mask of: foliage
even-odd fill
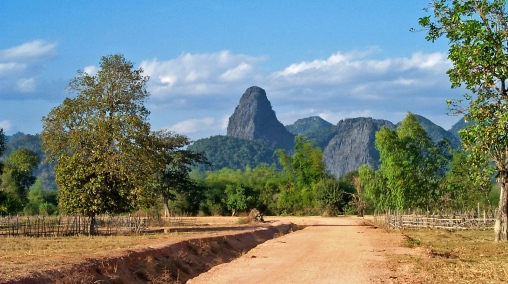
[[[3,131],[3,128],[0,128],[0,174],[2,173],[3,169],[3,165],[1,157],[5,151],[6,147],[5,135]]]
[[[446,139],[454,149],[455,148],[459,147],[460,143],[460,139],[454,135],[453,135],[452,131],[447,131],[442,128],[423,116],[418,115],[414,114],[417,120],[419,125],[423,128],[429,137],[433,142],[437,143],[442,141]]]
[[[43,118],[43,131],[41,135],[46,158],[51,162],[56,162],[56,180],[59,190],[59,207],[65,213],[77,213],[93,217],[97,214],[106,213],[122,213],[133,209],[137,204],[137,199],[147,178],[152,173],[148,142],[150,126],[147,121],[148,111],[143,105],[148,96],[146,85],[148,78],[142,75],[143,69],[133,70],[133,64],[120,55],[102,56],[99,72],[93,76],[82,71],[69,83],[68,90],[78,92],[75,98],[66,98],[62,104],[52,109],[50,113]]]
[[[191,170],[191,166],[202,163],[206,164],[206,160],[202,153],[196,153],[188,149],[184,148],[191,143],[188,137],[164,131],[160,131],[151,134],[151,144],[153,156],[153,161],[155,170],[148,184],[149,190],[147,190],[148,193],[162,196],[166,216],[169,215],[168,203],[170,199],[175,199],[177,193],[181,195],[187,195],[191,193],[195,194],[197,187],[195,183],[191,178],[189,174]]]
[[[226,185],[225,192],[227,199],[227,208],[231,211],[233,216],[236,216],[238,212],[247,210],[248,208],[255,209],[256,201],[256,197],[257,197],[254,193],[252,188],[240,183],[236,183],[238,184],[233,184]]]
[[[262,163],[271,164],[275,164],[277,161],[273,154],[273,150],[271,149],[265,144],[261,142],[226,136],[215,136],[203,139],[200,139],[189,145],[188,149],[197,152],[202,152],[210,165],[200,164],[192,168],[201,171],[211,170],[216,171],[223,168],[227,168],[235,170],[240,169],[244,169],[248,167],[254,168]]]
[[[299,134],[295,139],[294,153],[292,157],[284,149],[278,149],[275,153],[279,156],[279,161],[283,168],[282,174],[283,181],[280,187],[280,194],[278,198],[277,205],[279,212],[287,214],[313,214],[324,211],[322,209],[336,212],[342,209],[343,202],[337,201],[342,198],[343,191],[337,183],[331,180],[331,176],[326,172],[322,151],[319,147],[314,147],[313,143],[307,140]],[[320,205],[324,205],[323,209]]]
[[[33,151],[22,148],[11,153],[5,161],[5,166],[1,177],[2,177],[0,189],[1,200],[0,201],[0,215],[19,213],[28,202],[27,197],[30,186],[34,183],[36,179],[33,175],[33,171],[39,163],[39,157]]]
[[[42,140],[40,135],[23,134],[19,132],[9,137],[8,136],[7,148],[3,156],[7,156],[14,151],[23,148],[31,150],[35,152],[39,157],[41,161],[38,167],[34,170],[34,174],[37,178],[41,180],[44,189],[49,190],[56,190],[55,175],[54,176],[55,167],[54,163],[44,163],[44,153],[42,147]]]
[[[373,199],[376,208],[388,208],[399,209],[416,208],[429,209],[435,205],[440,195],[440,185],[444,175],[444,170],[449,159],[446,144],[440,143],[434,143],[418,123],[415,115],[409,113],[396,130],[390,130],[385,127],[376,133],[376,147],[380,152],[380,159],[381,163],[378,174],[374,175],[373,184],[367,187],[372,191],[367,194]],[[373,175],[364,169],[363,175]]]
[[[499,211],[495,228],[496,234],[496,240],[508,240],[508,134],[508,114],[507,110],[508,100],[508,93],[506,82],[508,75],[508,19],[505,0],[459,0],[455,1],[436,0],[432,1],[432,14],[419,19],[419,24],[427,29],[427,40],[434,41],[443,36],[449,40],[449,58],[453,66],[447,71],[452,87],[457,88],[464,85],[470,93],[464,95],[464,99],[469,105],[464,109],[461,104],[462,100],[453,101],[449,99],[448,104],[453,111],[465,114],[465,120],[474,122],[461,132],[460,135],[465,148],[469,154],[469,163],[478,168],[483,168],[491,159],[495,164],[501,186]]]
[[[445,193],[441,198],[441,203],[443,207],[451,209],[462,209],[475,208],[478,203],[480,202],[486,205],[490,202],[488,197],[492,186],[488,172],[479,170],[468,163],[467,157],[467,153],[461,150],[455,150],[453,153],[453,158],[450,163],[449,170],[446,174],[446,179],[443,186],[445,187]]]
[[[327,178],[321,180],[315,184],[314,189],[316,193],[316,199],[319,206],[325,215],[338,215],[346,204],[345,200],[344,191],[345,184],[332,178]]]
[[[28,204],[24,207],[23,212],[27,215],[43,215],[45,216],[50,215],[54,215],[58,213],[57,202],[57,192],[52,190],[44,190],[42,183],[39,178],[35,183],[30,189],[28,196]]]

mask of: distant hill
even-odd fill
[[[267,147],[267,145],[261,142],[226,136],[211,136],[213,137],[198,140],[188,147],[188,149],[197,152],[203,152],[205,156],[212,165],[209,167],[205,167],[204,165],[200,165],[194,168],[203,171],[210,170],[215,171],[223,168],[238,169],[244,169],[248,166],[253,168],[262,163],[272,164],[277,163],[277,158],[273,156],[274,150]]]
[[[299,119],[293,124],[284,126],[291,133],[295,135],[302,134],[306,134],[317,131],[325,129],[329,129],[333,127],[333,124],[325,120],[318,116],[314,116],[306,118]]]

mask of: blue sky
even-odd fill
[[[459,118],[447,116],[446,99],[462,97],[464,90],[452,90],[445,71],[449,68],[446,39],[433,43],[425,41],[425,32],[410,32],[409,28],[418,28],[417,23],[429,1],[393,0],[389,1],[107,1],[0,1],[0,126],[8,136],[19,131],[34,134],[42,131],[41,118],[70,95],[64,88],[80,69],[90,73],[96,72],[101,56],[120,53],[151,77],[148,86],[151,96],[146,105],[151,112],[150,122],[154,130],[165,128],[196,139],[226,133],[227,121],[247,88],[256,85],[265,89],[279,120],[284,124],[290,124],[298,119],[317,115],[334,124],[345,118],[364,116],[399,122],[408,111],[424,116],[448,130]]]

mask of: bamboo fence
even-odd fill
[[[18,236],[41,237],[74,236],[75,235],[90,235],[90,218],[83,216],[9,216],[5,217],[0,217],[0,236]],[[155,223],[159,226],[190,226],[195,224],[195,218],[175,216],[167,218],[157,218],[137,216],[111,216],[105,215],[96,217],[94,226],[96,235],[112,235],[116,234],[141,233],[148,232],[148,227]]]
[[[374,214],[374,222],[379,225],[384,226],[390,229],[421,229],[425,228],[436,229],[459,230],[486,230],[493,229],[495,221],[495,212],[485,210],[481,211],[478,207],[478,210],[463,211],[457,212],[423,212],[416,210],[411,212],[410,210],[404,212],[398,211],[393,211],[389,210],[385,212]]]

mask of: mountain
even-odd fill
[[[283,148],[290,152],[293,148],[294,142],[294,135],[287,131],[283,124],[279,122],[272,108],[271,104],[267,98],[265,90],[256,86],[252,86],[246,90],[241,99],[233,114],[229,119],[227,130],[227,136],[263,142],[271,149]]]
[[[295,135],[302,134],[306,134],[320,130],[333,128],[333,124],[325,120],[318,116],[307,117],[309,118],[298,119],[293,125],[286,125],[285,128],[291,133]]]
[[[187,148],[195,152],[203,152],[211,166],[199,165],[194,168],[203,171],[209,170],[216,171],[223,168],[238,169],[244,169],[248,166],[254,168],[261,163],[272,164],[276,164],[278,159],[273,155],[274,150],[267,147],[264,143],[256,141],[226,136],[221,136],[220,135],[194,141],[195,142]]]
[[[327,144],[323,151],[324,160],[328,171],[335,176],[339,177],[356,169],[363,164],[368,164],[376,168],[379,164],[379,152],[375,147],[375,133],[384,126],[390,129],[394,129],[395,125],[389,121],[369,118],[352,118],[339,121],[337,125],[333,127],[334,134]]]

